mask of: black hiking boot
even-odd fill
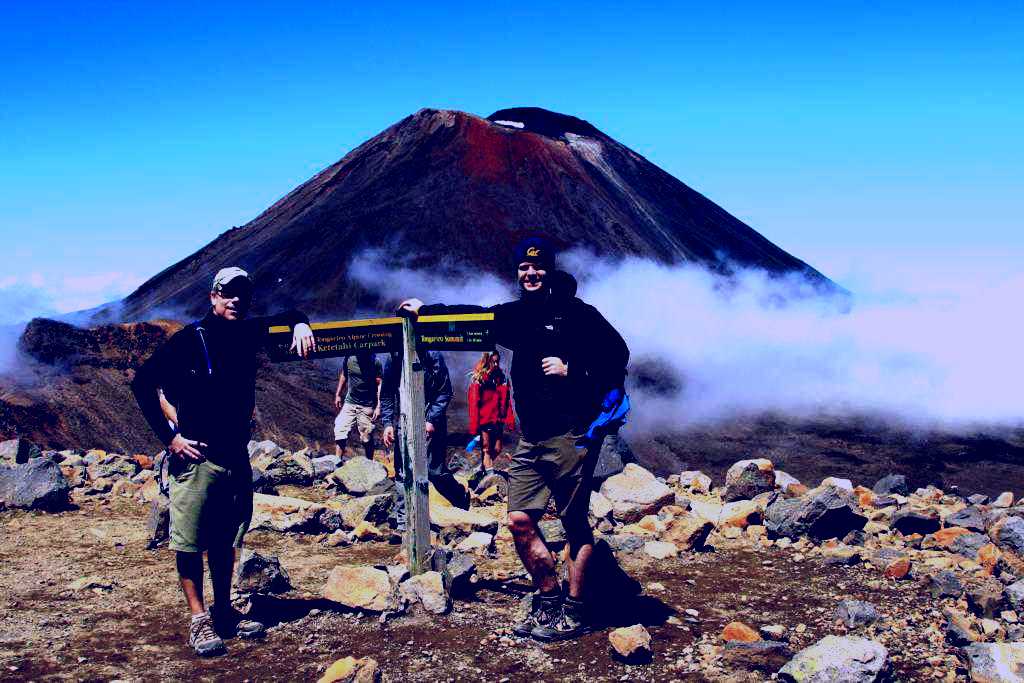
[[[214,628],[220,637],[227,639],[237,636],[243,639],[259,638],[265,635],[266,627],[262,623],[248,618],[231,606],[221,609],[214,604],[210,610]]]
[[[585,614],[584,603],[567,596],[562,605],[562,609],[555,619],[546,624],[534,628],[531,633],[532,637],[543,642],[550,642],[574,639],[592,632],[594,628]]]
[[[530,612],[520,621],[513,626],[512,630],[515,635],[521,637],[530,637],[536,628],[547,625],[558,617],[560,613],[562,598],[560,593],[556,593],[550,596],[545,596],[538,592],[533,594]]]

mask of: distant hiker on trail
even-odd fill
[[[252,283],[244,269],[233,267],[220,270],[214,278],[210,295],[211,309],[204,318],[178,331],[137,370],[131,388],[150,427],[170,453],[170,548],[175,550],[179,581],[192,614],[188,642],[197,654],[205,656],[225,653],[223,638],[260,636],[264,625],[248,619],[232,607],[230,600],[235,548],[241,547],[253,513],[252,472],[247,451],[255,400],[256,356],[273,325],[294,326],[292,348],[303,357],[315,350],[315,341],[306,316],[296,310],[269,317],[245,318],[252,301]],[[215,600],[208,611],[204,602],[202,553],[206,550]],[[176,410],[178,423],[175,429],[161,410],[160,389]]]
[[[484,352],[471,373],[468,393],[469,431],[480,441],[482,452],[481,468],[475,488],[478,493],[496,483],[494,465],[494,459],[501,453],[504,428],[513,429],[515,424],[514,412],[512,408],[509,387],[504,373],[500,366],[500,354],[496,351]]]
[[[575,297],[576,282],[569,274],[554,270],[554,249],[544,238],[531,238],[520,243],[515,253],[520,299],[490,307],[427,305],[417,299],[406,300],[400,307],[417,315],[450,314],[493,311],[496,343],[513,351],[511,378],[522,437],[515,452],[509,472],[509,524],[519,556],[537,586],[530,614],[512,629],[518,635],[548,641],[575,638],[594,629],[582,601],[587,564],[593,552],[593,536],[588,517],[592,473],[604,435],[602,421],[612,415],[621,420],[628,402],[622,389],[629,352],[624,340],[596,309]],[[553,558],[537,525],[553,496],[569,545],[569,593],[563,600]]]
[[[429,480],[439,492],[455,506],[464,509],[469,509],[469,493],[463,485],[455,479],[447,463],[447,409],[453,395],[453,390],[448,369],[442,354],[437,351],[419,352],[419,357],[424,370],[425,424],[427,460]],[[383,373],[383,389],[381,398],[384,446],[390,449],[396,441],[399,415],[399,388],[401,372],[401,360],[398,354],[389,354],[385,361]],[[397,530],[404,531],[406,522],[406,505],[404,488],[400,483],[395,487]],[[396,478],[401,483],[402,466],[397,448],[394,466]]]
[[[339,376],[334,401],[335,409],[339,411],[334,424],[334,435],[336,446],[336,455],[343,457],[346,442],[353,427],[356,427],[366,457],[372,460],[374,447],[372,435],[375,423],[380,415],[380,401],[382,381],[382,366],[373,353],[360,353],[344,357]]]

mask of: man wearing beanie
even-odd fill
[[[520,557],[537,587],[530,614],[513,628],[515,634],[549,641],[575,638],[592,630],[582,600],[587,564],[592,554],[594,541],[588,518],[591,478],[602,438],[584,438],[601,413],[605,396],[622,389],[629,352],[624,340],[596,309],[575,297],[576,281],[568,274],[554,269],[555,253],[552,243],[538,236],[519,243],[514,258],[520,295],[518,299],[488,308],[464,305],[425,305],[418,298],[405,301],[400,308],[422,315],[493,312],[496,343],[513,351],[510,376],[522,436],[509,469],[509,525]],[[569,574],[568,595],[562,595],[552,556],[537,525],[553,497],[569,546]]]
[[[267,338],[270,326],[285,325],[293,328],[292,349],[304,357],[316,348],[307,317],[295,310],[269,317],[246,318],[252,299],[252,283],[244,269],[234,267],[221,269],[214,278],[209,296],[211,308],[204,318],[179,330],[137,370],[131,387],[144,417],[169,453],[170,548],[175,550],[179,581],[192,615],[188,642],[198,655],[206,656],[225,653],[222,637],[262,635],[263,625],[245,618],[231,606],[230,598],[235,548],[240,547],[253,513],[252,473],[247,450],[254,407],[257,354]],[[215,600],[208,612],[203,597],[203,552],[206,551]],[[160,403],[160,390],[177,412],[177,426],[166,419]]]

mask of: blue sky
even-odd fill
[[[913,259],[917,267],[939,271],[964,256],[1019,264],[1024,253],[1024,140],[1020,123],[1024,116],[1024,3],[932,3],[696,4],[506,3],[70,3],[5,3],[0,38],[0,230],[7,255],[0,277],[0,323],[28,314],[85,307],[124,294],[144,279],[205,244],[223,230],[249,221],[280,196],[372,135],[421,107],[454,108],[482,115],[507,106],[541,106],[587,119],[720,204],[775,242],[849,285],[873,265]]]

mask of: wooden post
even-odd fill
[[[399,424],[402,461],[402,471],[407,517],[403,546],[408,562],[410,573],[416,575],[430,570],[431,551],[429,505],[429,489],[424,425],[425,421],[424,370],[417,354],[413,321],[407,318],[402,321],[403,340],[402,367],[399,398],[400,408]]]

